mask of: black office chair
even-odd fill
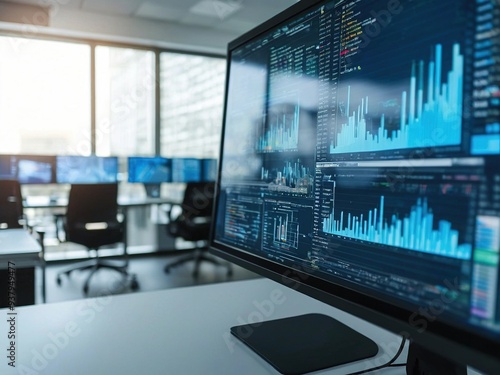
[[[227,275],[232,276],[232,268],[230,263],[221,263],[216,259],[206,254],[210,232],[215,184],[212,182],[193,182],[187,183],[182,204],[180,206],[180,213],[176,217],[175,212],[175,204],[167,212],[169,220],[166,228],[168,233],[174,237],[181,238],[185,240],[194,242],[196,246],[193,253],[165,266],[164,271],[168,274],[172,268],[190,261],[194,261],[193,277],[199,276],[199,268],[202,260],[213,264],[227,267]]]
[[[139,286],[135,276],[128,273],[128,257],[125,261],[125,264],[119,265],[104,261],[98,255],[99,249],[103,246],[122,242],[124,246],[124,253],[126,257],[126,225],[125,220],[119,220],[119,209],[117,201],[118,184],[75,184],[71,186],[66,214],[64,218],[64,228],[67,241],[85,246],[90,254],[93,249],[95,253],[95,258],[58,273],[56,281],[60,286],[62,282],[61,275],[64,274],[68,276],[75,270],[91,270],[84,284],[83,289],[84,294],[88,294],[90,279],[99,269],[104,268],[115,270],[119,272],[125,277],[131,277],[131,289],[136,290]]]
[[[23,228],[25,220],[23,212],[23,204],[19,180],[0,180],[0,229],[15,228]]]
[[[35,236],[41,247],[40,260],[42,275],[42,301],[46,303],[46,275],[45,252],[44,239],[45,231],[40,228],[34,228],[28,225],[27,217],[24,214],[22,193],[20,184],[18,180],[8,179],[0,180],[0,230],[5,229],[25,229]]]

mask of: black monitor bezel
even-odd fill
[[[216,255],[302,293],[359,317],[398,334],[408,334],[411,340],[441,355],[463,364],[472,366],[480,370],[490,373],[500,372],[500,343],[467,330],[452,326],[438,319],[429,323],[425,332],[420,332],[408,322],[414,312],[393,305],[341,285],[332,283],[303,271],[285,266],[215,241],[215,224],[211,229],[210,251]],[[314,0],[312,1],[301,1],[229,43],[227,50],[227,63],[222,131],[219,161],[223,161],[224,139],[227,116],[228,93],[232,51],[260,36],[264,35],[280,24],[295,17],[299,14],[331,2],[326,0]],[[213,218],[213,222],[216,222],[218,206],[217,202],[220,195],[220,181],[223,162],[219,162]]]

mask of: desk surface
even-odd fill
[[[203,286],[134,294],[18,308],[16,370],[8,367],[5,356],[0,360],[1,374],[18,374],[23,365],[39,374],[63,375],[70,374],[174,374],[179,375],[220,374],[278,374],[273,368],[230,335],[229,328],[261,313],[257,306],[271,299],[271,293],[282,295],[280,304],[274,304],[273,311],[266,312],[266,319],[272,319],[309,312],[321,312],[351,321],[358,329],[377,337],[379,342],[390,347],[400,342],[398,337],[273,282],[259,279],[250,281],[225,283]],[[0,310],[0,332],[8,332],[6,310]],[[352,370],[364,368],[363,364],[343,366],[341,371],[332,373],[345,373],[346,369]],[[402,373],[395,368],[387,374]]]
[[[42,250],[40,245],[26,229],[6,229],[4,230],[0,230],[0,259],[6,256],[22,257],[25,256],[37,255]]]
[[[144,206],[157,204],[161,204],[178,203],[171,198],[161,197],[157,198],[145,197],[140,197],[118,196],[118,204],[123,207]],[[67,198],[61,198],[56,200],[52,200],[47,196],[36,196],[32,197],[27,197],[23,204],[24,208],[64,208],[67,206],[68,200]]]
[[[379,354],[371,360],[340,366],[333,370],[320,371],[315,374],[342,374],[363,369],[383,363],[395,353],[400,343],[399,337],[364,321],[266,279],[250,280],[117,296],[108,296],[108,290],[103,290],[100,298],[17,308],[18,320],[16,324],[16,369],[9,367],[5,355],[0,361],[1,374],[31,373],[56,375],[79,374],[119,374],[123,375],[156,374],[194,375],[201,374],[232,374],[245,375],[278,374],[273,368],[248,348],[230,335],[229,327],[263,317],[267,320],[313,312],[331,315],[374,339],[380,346]],[[7,310],[3,309],[0,313],[0,332],[8,333]],[[404,368],[393,368],[384,370],[383,375],[404,374]],[[7,346],[7,339],[4,333],[2,348]]]

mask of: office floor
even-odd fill
[[[233,264],[233,275],[228,278],[225,267],[215,266],[206,262],[202,264],[198,278],[192,277],[193,262],[186,263],[171,270],[169,274],[164,272],[164,266],[174,261],[187,253],[177,255],[163,255],[151,254],[130,256],[129,271],[135,274],[140,285],[139,290],[133,292],[130,288],[130,280],[126,280],[118,273],[112,270],[103,269],[98,271],[93,277],[90,285],[88,297],[92,297],[149,291],[237,280],[252,279],[260,276]],[[52,303],[85,298],[82,291],[83,284],[89,271],[77,271],[72,273],[68,279],[64,274],[60,286],[56,284],[57,273],[75,264],[74,262],[49,262],[46,271],[46,289],[47,303]],[[36,302],[41,304],[41,287],[36,290]],[[37,272],[37,278],[41,278],[41,274]]]

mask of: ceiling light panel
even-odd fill
[[[201,0],[189,9],[189,12],[198,15],[209,17],[218,18],[222,20],[227,18],[241,9],[242,7],[243,0]]]

